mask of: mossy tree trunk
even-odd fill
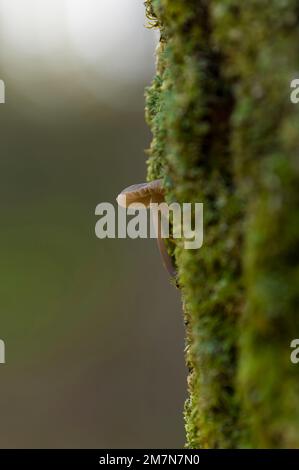
[[[168,202],[204,202],[204,246],[199,250],[186,250],[177,242],[173,255],[178,269],[187,326],[187,361],[189,369],[189,398],[186,404],[187,445],[192,448],[299,447],[299,370],[290,361],[290,341],[299,336],[299,161],[299,109],[290,102],[290,83],[299,70],[299,0],[148,0],[146,4],[148,17],[152,25],[161,29],[161,38],[157,55],[157,75],[147,93],[147,117],[153,133],[149,159],[148,179],[164,178]]]

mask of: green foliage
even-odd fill
[[[298,3],[294,0],[251,0],[241,3],[234,0],[154,0],[147,2],[147,10],[153,24],[161,29],[156,78],[147,93],[147,119],[153,133],[153,141],[149,152],[148,179],[164,177],[168,202],[204,202],[205,235],[204,246],[200,251],[187,251],[177,242],[175,254],[183,297],[187,328],[187,362],[189,369],[189,398],[186,404],[186,425],[188,446],[193,448],[284,447],[299,445],[299,402],[296,398],[299,386],[296,369],[289,361],[289,343],[299,333],[298,301],[299,195],[298,136],[298,113],[289,98],[290,82],[298,69],[299,46]]]

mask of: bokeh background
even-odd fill
[[[98,240],[94,233],[96,205],[101,202],[114,202],[118,192],[128,185],[144,181],[146,172],[144,150],[149,146],[150,136],[144,120],[144,87],[149,84],[154,74],[156,33],[145,28],[143,0],[0,0],[0,77],[6,83],[6,104],[0,106],[1,143],[0,170],[0,199],[1,229],[0,338],[5,341],[7,364],[0,366],[0,448],[174,448],[184,446],[183,408],[185,397],[184,335],[180,299],[162,267],[154,240]]]

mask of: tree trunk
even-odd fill
[[[160,28],[161,36],[157,54],[157,75],[147,93],[147,118],[153,133],[153,139],[149,154],[148,179],[164,178],[168,202],[204,202],[204,246],[199,250],[186,250],[180,240],[170,249],[178,270],[187,327],[187,362],[189,370],[189,397],[185,409],[187,444],[189,448],[299,447],[299,370],[290,361],[290,342],[299,335],[299,164],[298,109],[290,100],[290,83],[299,69],[299,0],[150,0],[145,3],[151,25]]]

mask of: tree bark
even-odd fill
[[[199,250],[185,250],[181,241],[169,247],[178,270],[187,327],[186,341],[189,395],[185,410],[187,446],[191,448],[299,447],[299,370],[290,362],[290,342],[299,335],[299,217],[298,108],[290,102],[290,83],[299,71],[299,2],[295,0],[148,0],[145,5],[151,25],[160,29],[161,37],[157,53],[157,73],[152,85],[147,91],[146,115],[153,134],[148,163],[148,180],[163,178],[168,202],[204,202],[204,246]]]

